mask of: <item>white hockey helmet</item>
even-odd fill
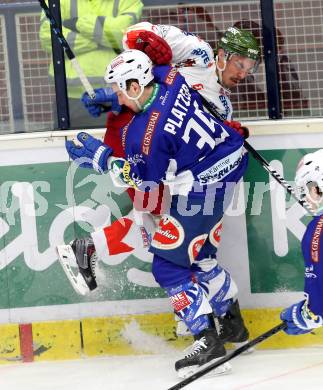
[[[301,199],[309,194],[309,190],[308,185],[312,183],[319,188],[320,192],[323,193],[323,149],[320,149],[312,153],[305,155],[300,161],[297,168],[295,178],[295,189],[298,195]]]
[[[154,79],[152,71],[153,64],[150,58],[144,53],[138,50],[127,50],[119,55],[107,66],[104,78],[107,84],[116,83],[122,91],[126,92],[126,81],[133,79],[138,80],[138,84],[140,85],[142,90],[148,83]]]

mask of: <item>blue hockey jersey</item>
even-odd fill
[[[312,221],[308,225],[302,240],[302,248],[305,264],[305,285],[304,289],[309,301],[309,307],[314,314],[323,316],[323,215],[314,217]]]
[[[131,122],[121,130],[121,136],[126,158],[129,164],[127,175],[130,184],[141,190],[145,191],[163,181],[170,185],[173,194],[191,195],[200,197],[205,195],[206,189],[212,187],[219,193],[224,182],[236,182],[242,177],[247,165],[247,156],[243,147],[243,138],[234,130],[218,121],[211,115],[203,110],[201,99],[197,92],[189,88],[183,77],[178,73],[176,69],[169,66],[158,66],[153,69],[156,83],[152,97],[145,106],[142,112],[134,116]]]

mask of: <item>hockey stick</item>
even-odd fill
[[[302,200],[298,198],[292,186],[288,184],[284,177],[277,172],[245,139],[244,146],[252,155],[263,167],[278,183],[282,185],[291,196],[311,215],[316,215],[310,204],[306,200]],[[218,114],[207,100],[201,95],[200,96],[204,105],[209,112],[219,120],[223,122],[223,118]]]
[[[63,48],[75,71],[79,77],[82,84],[89,95],[91,99],[95,99],[95,92],[89,81],[80,66],[74,54],[65,38],[62,33],[55,19],[45,1],[46,0],[39,0],[40,5],[50,23],[52,30],[56,35],[59,42]]]
[[[285,322],[281,322],[281,323],[264,333],[235,350],[230,353],[226,356],[218,360],[217,361],[192,375],[186,378],[182,381],[171,387],[167,390],[178,390],[182,388],[191,383],[197,379],[207,374],[221,365],[227,362],[246,351],[250,348],[264,341],[278,332],[287,328],[287,324]]]

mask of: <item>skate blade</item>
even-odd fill
[[[219,359],[215,359],[210,362],[201,366],[196,366],[198,365],[183,368],[177,371],[179,378],[184,379],[207,367],[217,361]],[[211,371],[205,375],[203,376],[206,378],[228,374],[232,371],[232,367],[230,363],[228,362],[227,362]]]
[[[79,294],[84,296],[89,293],[89,289],[82,275],[79,273],[76,260],[75,255],[70,245],[57,245],[57,250],[59,261],[64,271],[74,290]],[[74,267],[71,265],[75,265]]]

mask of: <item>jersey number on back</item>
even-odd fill
[[[198,103],[194,100],[194,108],[195,106],[194,116],[190,118],[187,124],[182,138],[184,142],[188,144],[190,140],[190,136],[191,130],[195,131],[200,137],[196,145],[201,150],[207,143],[212,150],[213,148],[219,144],[222,143],[229,134],[224,128],[211,117],[206,115],[204,112],[199,109]],[[221,132],[220,137],[214,138],[205,128],[209,129],[213,134],[217,129],[221,128]],[[198,122],[194,117],[195,115],[203,124],[203,125]]]

